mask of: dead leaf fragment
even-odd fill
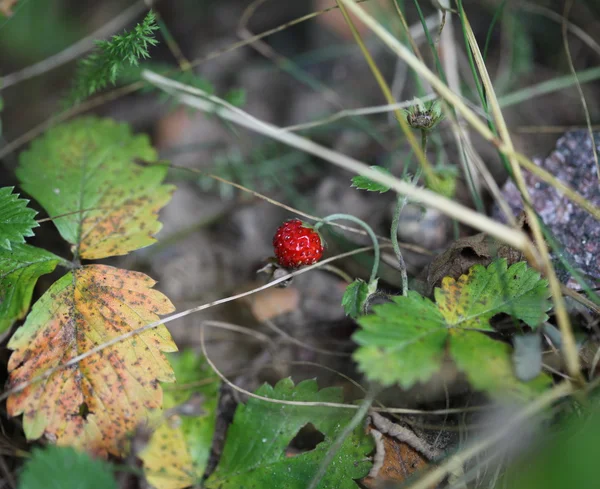
[[[522,253],[490,237],[484,233],[458,239],[444,252],[433,260],[429,267],[427,278],[428,296],[434,287],[438,287],[444,277],[451,277],[457,279],[462,275],[467,274],[470,268],[477,264],[487,266],[496,258],[506,258],[508,266],[524,260]]]
[[[402,442],[395,438],[386,434],[382,434],[382,438],[384,453],[383,464],[378,473],[377,477],[367,477],[361,480],[361,483],[370,489],[377,489],[385,486],[386,483],[392,482],[397,484],[401,483],[407,479],[413,474],[429,465],[428,460],[421,454],[407,443]],[[370,432],[374,427],[370,424],[366,431]]]
[[[300,300],[300,295],[298,289],[291,287],[286,288],[271,288],[256,294],[251,297],[251,309],[254,316],[258,321],[263,322],[274,318],[283,314],[291,312],[298,309]]]

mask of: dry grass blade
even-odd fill
[[[256,118],[214,96],[209,96],[204,92],[161,76],[146,70],[143,75],[145,79],[170,92],[180,91],[190,93],[196,96],[180,95],[179,100],[185,105],[209,112],[218,112],[219,116],[249,129],[260,133],[293,147],[314,155],[352,172],[364,176],[389,187],[397,192],[425,205],[436,209],[464,223],[491,235],[528,255],[536,263],[533,246],[525,234],[519,230],[512,229],[470,209],[454,201],[427,190],[418,188],[395,177],[386,175],[372,169],[364,163],[317,144],[296,134],[285,132],[279,128]]]
[[[548,248],[541,227],[534,209],[531,205],[525,180],[520,167],[512,155],[508,155],[515,182],[523,198],[525,211],[543,263],[544,270],[550,286],[558,324],[560,328],[564,347],[563,352],[568,373],[572,377],[583,383],[584,381],[580,371],[579,355],[559,281],[551,262]],[[461,13],[464,17],[464,23],[470,48],[472,52],[483,83],[492,113],[501,138],[512,154],[514,154],[514,147],[485,64],[469,22],[461,7]]]
[[[0,395],[0,402],[6,399],[11,395],[20,392],[28,386],[46,379],[59,370],[65,369],[77,364],[85,359],[127,339],[156,328],[162,325],[204,310],[249,296],[275,286],[288,280],[295,276],[299,275],[324,266],[333,261],[352,256],[364,252],[373,250],[373,246],[360,248],[328,258],[317,263],[285,275],[254,289],[235,295],[224,298],[173,314],[113,338],[109,341],[103,343],[72,358],[62,364],[47,370],[29,381],[15,386]]]
[[[513,150],[495,136],[483,121],[464,103],[460,97],[451,90],[426,66],[371,16],[358,6],[354,0],[339,0],[365,24],[395,53],[428,82],[429,82],[437,93],[462,114],[466,121],[486,139],[493,144],[507,156],[515,158],[522,166],[542,180],[560,190],[574,202],[585,209],[597,219],[600,219],[600,209],[591,203],[574,190],[557,179],[552,175],[538,166],[525,156]]]

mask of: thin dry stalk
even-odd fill
[[[535,262],[533,245],[522,231],[505,226],[454,201],[427,190],[418,188],[399,179],[374,170],[364,163],[317,144],[296,134],[285,132],[279,128],[256,118],[214,96],[210,96],[201,90],[179,83],[146,70],[142,75],[145,79],[172,93],[177,90],[195,95],[180,95],[179,100],[185,105],[209,112],[217,111],[220,117],[229,120],[249,129],[260,133],[293,147],[314,155],[357,174],[362,175],[389,187],[397,192],[425,205],[436,209],[464,223],[491,235],[528,255]]]

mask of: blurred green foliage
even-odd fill
[[[20,0],[14,8],[14,14],[8,19],[0,17],[0,50],[4,53],[10,53],[12,58],[21,64],[25,64],[37,61],[60,51],[79,39],[85,36],[85,24],[73,16],[73,10],[67,2],[56,0]]]

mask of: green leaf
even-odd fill
[[[168,170],[164,165],[138,165],[134,161],[154,162],[158,158],[145,135],[133,136],[130,127],[107,119],[83,118],[50,129],[43,137],[35,141],[29,150],[21,154],[17,175],[25,191],[37,199],[51,217],[62,216],[54,222],[64,239],[73,245],[73,252],[81,258],[95,259],[124,254],[153,243],[153,236],[162,227],[157,218],[158,212],[169,200],[174,187],[161,184]]]
[[[6,331],[16,320],[24,317],[28,311],[32,296],[33,290],[38,278],[42,275],[52,272],[62,259],[45,250],[24,244],[13,244],[12,249],[8,251],[0,248],[0,332]]]
[[[352,186],[359,189],[376,192],[384,193],[390,190],[388,186],[378,183],[364,176],[359,175],[352,178]],[[390,171],[385,168],[378,166],[371,166],[370,168],[379,172],[385,175],[391,176]]]
[[[411,290],[406,297],[394,297],[393,302],[373,307],[374,313],[358,319],[361,329],[352,336],[360,346],[353,355],[361,370],[371,379],[386,385],[398,383],[404,388],[411,388],[417,381],[425,382],[439,369],[449,343],[449,352],[475,388],[497,396],[512,395],[519,398],[531,396],[549,384],[549,378],[543,374],[526,383],[519,380],[513,371],[510,346],[487,337],[481,331],[494,331],[488,321],[498,313],[510,314],[533,327],[543,321],[550,306],[547,281],[541,279],[539,274],[521,261],[507,269],[506,260],[498,260],[486,267],[476,265],[457,280],[447,276],[443,279],[441,288],[435,290],[436,304]]]
[[[514,373],[511,357],[512,348],[508,344],[494,340],[487,336],[478,332],[462,330],[453,330],[453,334],[450,335],[449,350],[458,368],[465,373],[471,384],[476,389],[493,393],[503,396],[510,395],[515,398],[526,398],[543,391],[552,384],[550,377],[543,375],[538,375],[528,382],[521,382]]]
[[[375,280],[369,284],[358,278],[347,287],[342,300],[342,305],[346,314],[347,315],[353,318],[357,318],[363,314],[365,305],[370,295],[376,292],[378,280]]]
[[[441,314],[435,304],[414,291],[409,291],[407,296],[398,296],[393,298],[394,302],[373,307],[375,314],[360,317],[358,321],[362,328],[352,337],[361,347],[355,352],[354,357],[360,368],[368,377],[385,385],[390,385],[397,382],[404,388],[410,388],[417,381],[425,382],[440,368],[447,335],[447,327]]]
[[[270,488],[305,489],[318,470],[323,459],[332,443],[352,418],[353,411],[326,407],[283,405],[250,398],[246,405],[238,405],[233,423],[229,428],[226,444],[218,467],[205,484],[206,489],[257,489]],[[371,440],[360,425],[345,441],[329,466],[325,475],[317,487],[321,489],[357,489],[354,480],[365,476],[372,465],[366,457],[372,449]],[[327,388],[319,391],[315,380],[304,381],[295,386],[290,379],[283,379],[274,388],[265,384],[255,394],[279,400],[322,402],[342,402],[341,388]],[[311,422],[325,437],[324,441],[311,451],[287,458],[284,450],[300,429]]]
[[[20,476],[18,489],[118,489],[109,464],[101,460],[93,459],[87,454],[75,451],[73,448],[50,445],[43,449],[39,448],[33,448],[32,457],[25,464]]]
[[[204,357],[197,356],[192,350],[187,350],[182,353],[169,355],[169,360],[175,372],[177,384],[163,384],[164,396],[164,409],[171,412],[156,429],[140,457],[144,464],[144,471],[150,484],[159,489],[178,489],[195,485],[200,482],[208,461],[215,427],[219,387],[220,383],[207,363]],[[188,413],[188,407],[193,407],[192,411],[196,410],[201,401],[201,412]]]
[[[27,207],[29,201],[24,199],[19,199],[19,194],[13,194],[14,187],[2,187],[0,190],[0,248],[11,250],[11,243],[25,243],[24,237],[29,237],[34,235],[32,229],[40,225],[33,219],[37,213],[35,210]]]

